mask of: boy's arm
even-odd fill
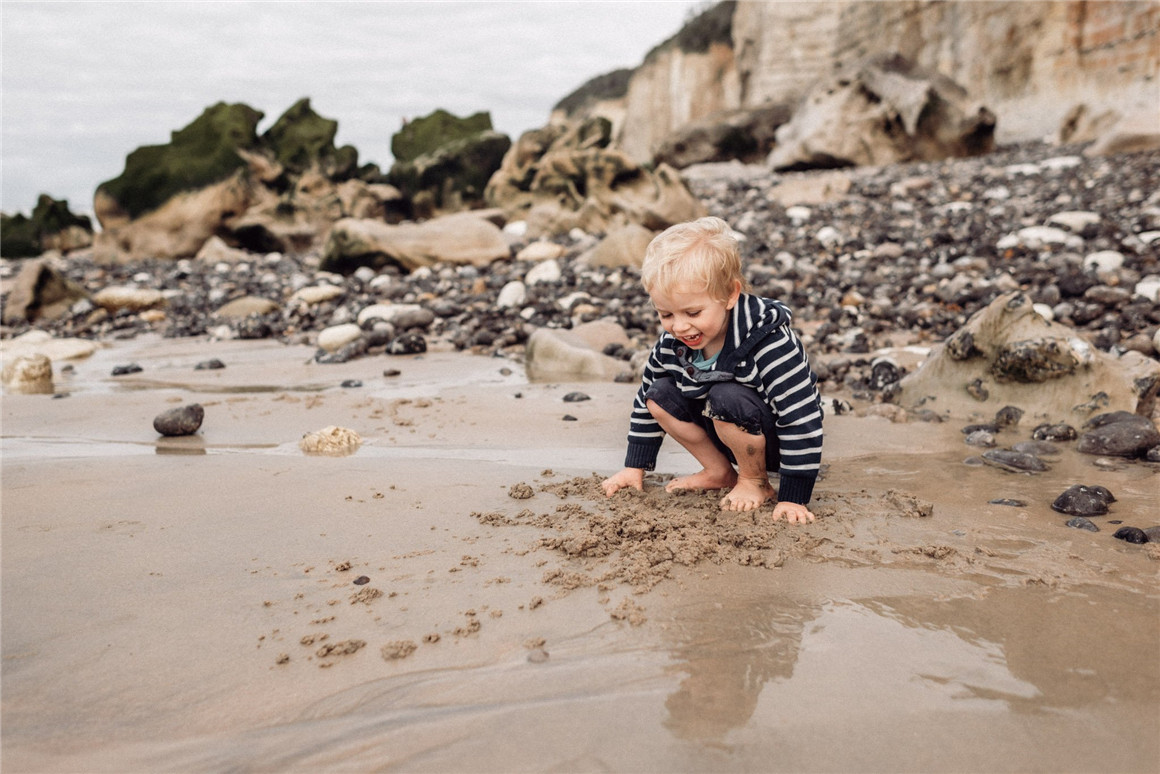
[[[630,420],[627,451],[624,464],[626,468],[638,468],[643,470],[654,470],[657,455],[664,437],[664,432],[647,407],[645,396],[654,380],[665,373],[660,358],[660,351],[663,344],[663,339],[657,342],[644,366],[641,384],[634,399]]]
[[[758,371],[763,394],[774,410],[778,432],[780,458],[778,502],[806,505],[810,500],[820,465],[822,445],[822,415],[815,377],[809,365],[805,351],[790,327],[786,325],[776,329],[755,353],[755,366]]]

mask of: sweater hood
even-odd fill
[[[793,316],[787,306],[778,301],[749,294],[742,294],[731,312],[728,333],[718,362],[731,370],[736,363],[749,355],[754,347],[774,329],[790,324]]]

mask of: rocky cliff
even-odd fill
[[[657,47],[629,77],[623,93],[588,102],[579,112],[604,115],[613,121],[619,143],[632,157],[646,161],[668,135],[686,124],[719,112],[802,100],[813,85],[842,68],[875,54],[897,53],[968,88],[971,96],[998,115],[997,139],[1003,143],[1063,134],[1071,140],[1084,124],[1107,123],[1120,116],[1144,115],[1160,122],[1160,4],[1150,0],[1070,0],[985,2],[916,0],[804,0],[800,2],[737,1],[719,4],[690,22],[678,35]],[[561,103],[562,111],[577,117],[574,101]]]

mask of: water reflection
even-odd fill
[[[666,727],[678,737],[712,743],[737,743],[789,727],[830,723],[835,718],[863,717],[862,726],[871,727],[906,713],[1034,713],[1128,701],[1154,705],[1160,698],[1160,639],[1155,631],[1132,630],[1109,591],[1063,594],[1032,589],[1000,588],[978,598],[889,597],[804,604],[788,598],[740,599],[684,611],[670,629],[677,640],[671,651],[679,663],[672,669],[684,675],[677,690],[668,696]],[[1140,660],[1142,651],[1158,657]]]

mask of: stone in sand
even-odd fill
[[[304,435],[299,442],[299,447],[304,453],[309,454],[332,456],[344,456],[354,453],[361,444],[361,437],[353,430],[336,426],[328,426],[322,430]]]
[[[184,436],[196,433],[204,420],[204,408],[199,404],[192,404],[168,410],[156,416],[153,421],[153,428],[163,436]]]
[[[1150,449],[1160,444],[1160,434],[1149,418],[1123,411],[1116,411],[1094,417],[1085,424],[1085,432],[1080,435],[1077,446],[1078,451],[1085,454],[1133,457],[1142,455]]]
[[[1092,532],[1100,532],[1099,528],[1087,518],[1080,516],[1071,518],[1066,522],[1066,526],[1073,528],[1080,529]]]
[[[1143,544],[1149,542],[1148,535],[1141,529],[1134,527],[1127,526],[1119,528],[1113,535],[1114,538],[1136,544]]]
[[[1024,473],[1033,473],[1046,471],[1048,467],[1044,462],[1034,455],[1002,449],[991,449],[982,454],[983,461],[989,465],[1013,472]]]
[[[1075,428],[1065,423],[1059,423],[1055,424],[1042,424],[1036,427],[1033,431],[1032,438],[1038,441],[1068,441],[1075,440],[1077,436],[1077,432]]]
[[[1051,456],[1060,454],[1060,449],[1052,442],[1031,440],[1017,443],[1012,446],[1013,451],[1031,454],[1038,456]]]
[[[17,357],[4,363],[2,374],[3,385],[10,393],[25,394],[50,394],[54,391],[52,364],[50,358],[42,354],[36,353]]]
[[[1055,511],[1075,516],[1084,516],[1103,515],[1108,512],[1108,505],[1116,500],[1110,491],[1101,486],[1088,486],[1076,484],[1070,487],[1055,499],[1051,506]]]

